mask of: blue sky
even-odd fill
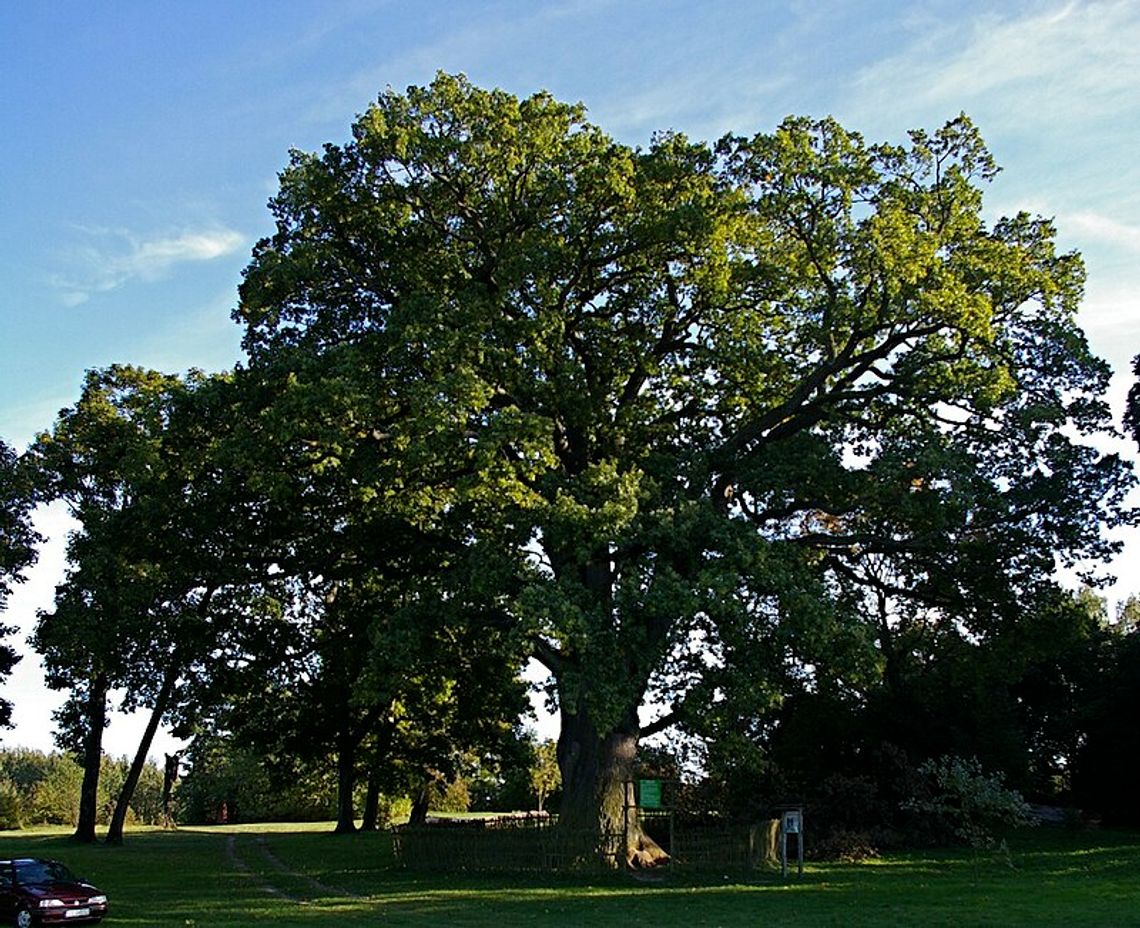
[[[522,95],[541,89],[586,104],[594,121],[625,143],[645,144],[654,130],[672,128],[697,138],[769,130],[787,114],[832,115],[872,140],[902,141],[908,128],[934,128],[963,110],[972,116],[1005,169],[986,195],[991,217],[1026,209],[1056,218],[1062,244],[1084,253],[1090,277],[1081,318],[1094,348],[1117,369],[1112,398],[1120,410],[1131,357],[1140,352],[1140,6],[1131,0],[1076,2],[1053,0],[866,2],[676,2],[669,0],[404,2],[373,0],[82,3],[0,3],[0,338],[0,437],[21,447],[75,399],[84,370],[118,361],[171,370],[226,368],[239,360],[239,329],[228,317],[251,246],[271,228],[266,206],[290,147],[310,149],[347,139],[352,119],[384,88],[427,83],[440,68]],[[5,743],[48,747],[52,696],[42,692],[33,655],[2,690],[16,705],[17,731],[2,734]],[[30,628],[36,608],[47,605],[61,566],[57,542],[11,604],[5,620]],[[1130,540],[1116,595],[1140,591],[1140,541]],[[111,750],[128,751],[133,730],[115,723]],[[57,509],[40,517],[44,529],[59,535],[62,519]]]

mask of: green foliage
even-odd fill
[[[779,707],[766,713],[729,715],[707,735],[703,765],[709,781],[701,786],[709,806],[751,820],[771,804],[802,801],[812,808],[812,835],[839,850],[852,835],[879,849],[957,840],[946,822],[900,813],[900,805],[928,789],[918,767],[928,759],[950,755],[973,757],[1033,802],[1103,813],[1121,822],[1136,820],[1127,774],[1138,743],[1119,707],[1135,699],[1133,646],[1127,623],[1109,624],[1104,602],[1089,589],[1072,594],[1045,587],[985,637],[969,636],[927,614],[895,615],[878,630],[882,660],[877,673],[833,681],[821,674],[790,685]]]
[[[429,788],[429,809],[434,812],[464,813],[470,809],[471,801],[467,779],[463,777],[458,777],[450,781],[435,780]]]
[[[391,796],[387,794],[382,794],[380,804],[380,810],[378,826],[382,828],[406,821],[411,812],[412,804],[410,798],[403,796]]]
[[[8,445],[0,439],[0,612],[4,611],[13,583],[22,580],[22,572],[34,562],[36,555],[36,545],[40,539],[31,526],[30,513],[34,500],[32,485],[25,466]],[[8,643],[0,643],[0,682],[9,675],[20,657]],[[10,701],[0,698],[0,727],[7,727],[10,723],[12,707]],[[0,624],[0,637],[10,634],[16,629]]]
[[[61,758],[61,762],[50,764],[43,779],[36,786],[29,820],[38,823],[61,825],[75,825],[78,819],[80,786],[82,779],[82,769],[68,758]]]
[[[1020,793],[1005,787],[1000,773],[985,773],[977,759],[948,756],[925,761],[918,770],[927,781],[925,790],[904,803],[903,808],[932,818],[938,827],[945,828],[960,841],[974,847],[992,846],[998,832],[1034,824],[1036,820]]]
[[[698,735],[718,737],[802,690],[841,693],[861,689],[887,666],[899,675],[924,639],[985,639],[1001,632],[1060,562],[1088,566],[1113,550],[1101,527],[1121,523],[1131,478],[1124,464],[1085,441],[1111,426],[1103,396],[1109,368],[1090,354],[1075,319],[1084,279],[1079,256],[1058,252],[1051,222],[1024,214],[986,223],[982,190],[997,169],[977,130],[964,115],[903,145],[872,144],[829,119],[789,118],[773,132],[726,137],[713,147],[665,133],[637,151],[612,141],[576,107],[539,94],[523,100],[441,73],[430,86],[385,92],[353,126],[351,141],[313,154],[294,152],[271,206],[277,226],[247,267],[238,311],[253,374],[282,391],[274,413],[320,498],[356,501],[332,508],[417,525],[443,544],[439,582],[422,600],[486,612],[554,673],[554,695],[574,730],[564,732],[567,793],[575,807],[617,787],[628,771],[571,744],[618,743],[646,698],[668,706]],[[605,770],[616,778],[605,790],[578,785]]]
[[[1125,427],[1130,430],[1138,445],[1140,445],[1140,354],[1133,361],[1133,371],[1136,381],[1129,390],[1124,420]]]
[[[20,793],[13,783],[6,781],[0,781],[0,830],[17,830],[23,827],[23,801]]]
[[[556,743],[551,740],[545,740],[536,744],[534,750],[534,758],[530,771],[530,781],[538,811],[543,811],[547,801],[561,786],[561,772],[558,764]]]
[[[32,564],[35,558],[35,546],[40,539],[30,525],[30,511],[34,501],[33,489],[27,468],[8,444],[0,439],[0,612],[4,608],[13,582],[18,582],[22,571]]]
[[[190,770],[180,780],[176,795],[178,821],[187,824],[280,821],[320,821],[335,816],[336,801],[335,784],[326,769],[283,759],[280,765],[231,737],[199,735],[194,741],[187,755]]]
[[[79,790],[83,775],[82,767],[68,754],[49,753],[17,748],[0,750],[0,800],[13,827],[52,825],[75,826],[79,808]],[[148,761],[132,800],[128,820],[135,823],[153,825],[162,823],[161,793],[162,789],[162,772]],[[98,804],[97,823],[106,825],[110,820],[118,792],[130,765],[127,759],[103,757]]]

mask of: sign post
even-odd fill
[[[660,779],[641,779],[639,782],[639,803],[642,809],[659,809],[662,805],[662,784]]]
[[[803,873],[804,847],[803,840],[803,816],[802,809],[791,809],[783,812],[781,819],[781,868],[782,878],[786,879],[788,858],[787,851],[788,835],[796,835],[798,866],[798,873],[801,877]]]

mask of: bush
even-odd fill
[[[412,806],[411,800],[405,796],[391,796],[382,793],[380,800],[380,806],[378,820],[378,826],[383,828],[406,821],[410,815]]]
[[[429,810],[435,812],[468,812],[471,802],[466,779],[460,776],[449,782],[439,780],[433,781],[429,788]]]
[[[878,858],[879,852],[870,834],[865,831],[851,831],[843,829],[830,831],[823,839],[809,843],[812,858],[822,860],[836,860],[849,863]]]
[[[14,830],[22,828],[22,799],[19,792],[11,782],[0,782],[0,830]]]
[[[1029,806],[1017,791],[1005,787],[1002,774],[985,774],[977,759],[945,756],[927,761],[919,767],[921,795],[915,795],[903,803],[904,808],[930,820],[936,829],[942,830],[957,840],[975,847],[993,846],[996,830],[1035,824],[1037,820]]]

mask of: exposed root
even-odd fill
[[[643,832],[640,832],[632,842],[627,850],[627,864],[630,868],[640,870],[651,869],[668,863],[671,858],[655,841]]]

